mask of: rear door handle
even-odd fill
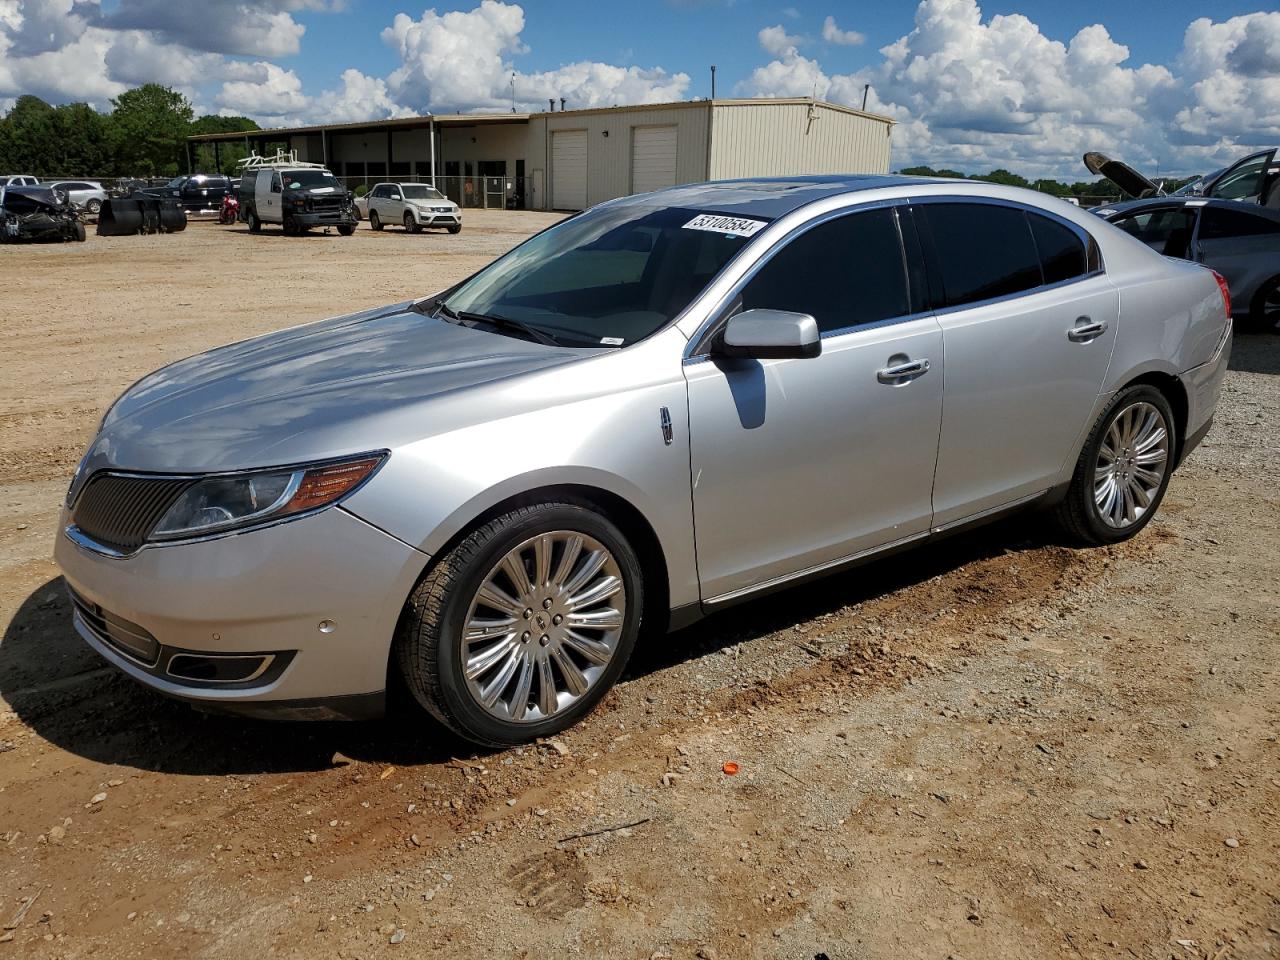
[[[877,379],[882,383],[893,385],[904,383],[924,375],[930,370],[930,362],[926,357],[921,359],[892,363],[888,366],[877,371]]]
[[[1107,328],[1105,321],[1093,321],[1088,317],[1081,317],[1076,320],[1076,325],[1067,332],[1068,339],[1079,343],[1088,342],[1100,336]]]

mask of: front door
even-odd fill
[[[703,602],[711,604],[928,531],[944,377],[941,333],[936,318],[913,309],[920,292],[909,287],[895,208],[883,207],[826,220],[787,242],[740,288],[726,314],[756,307],[787,310],[814,315],[822,332],[822,354],[815,358],[759,361],[717,357],[711,349],[686,361],[696,546]]]
[[[941,282],[945,304],[938,314],[947,362],[947,381],[933,502],[935,527],[941,527],[1048,490],[1061,471],[1090,419],[1106,375],[1117,331],[1119,294],[1099,268],[1098,257],[1086,233],[1068,223],[1017,206],[980,202],[944,202],[918,205],[918,221],[932,240],[934,269]]]

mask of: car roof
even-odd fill
[[[1107,212],[1107,219],[1113,219],[1115,215],[1141,212],[1142,210],[1164,207],[1190,206],[1199,208],[1203,207],[1229,210],[1262,217],[1280,223],[1280,210],[1262,206],[1253,202],[1218,198],[1165,196],[1101,205],[1091,210],[1096,213]]]
[[[682,185],[618,200],[613,203],[651,204],[657,199],[669,206],[694,207],[776,219],[807,204],[830,197],[885,188],[932,184],[972,184],[976,182],[958,179],[868,174],[832,174],[726,180]]]

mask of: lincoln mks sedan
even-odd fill
[[[389,689],[403,690],[451,730],[484,745],[509,745],[559,731],[585,716],[617,680],[635,646],[723,607],[1020,509],[1041,508],[1078,544],[1106,545],[1136,535],[1157,511],[1175,469],[1210,429],[1231,342],[1229,292],[1205,266],[1166,258],[1098,217],[1044,195],[988,184],[873,176],[738,180],[685,186],[608,202],[553,225],[445,292],[239,342],[170,365],[138,381],[107,412],[69,487],[56,550],[74,605],[76,630],[106,661],[144,685],[205,707],[298,718],[377,715]]]

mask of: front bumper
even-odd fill
[[[74,597],[74,625],[84,640],[112,665],[149,688],[209,708],[299,716],[364,715],[382,696],[395,626],[405,600],[429,557],[336,506],[293,521],[222,537],[184,543],[149,546],[126,558],[105,556],[60,533],[54,552]],[[192,676],[221,663],[245,664],[261,658],[261,671],[247,670],[231,682]]]
[[[295,211],[290,214],[299,226],[336,226],[349,225],[353,226],[358,222],[353,213],[345,213],[341,211]]]

